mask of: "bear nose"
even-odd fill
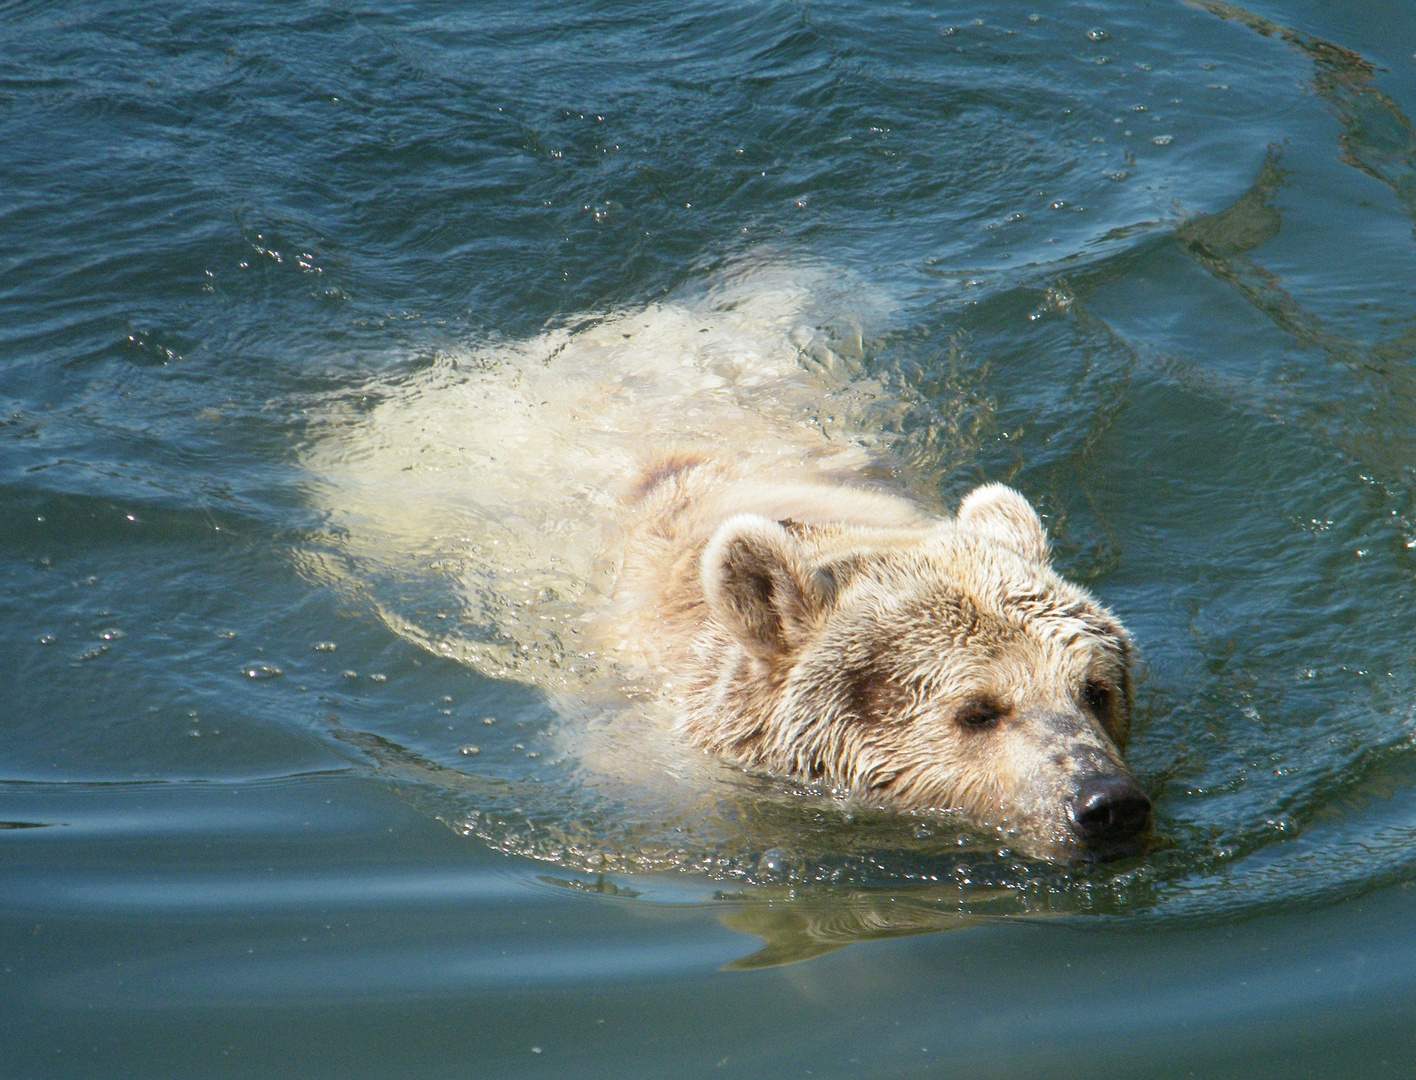
[[[1129,778],[1114,776],[1084,781],[1074,797],[1067,802],[1066,811],[1073,831],[1084,841],[1116,840],[1132,836],[1145,830],[1150,825],[1151,801]]]

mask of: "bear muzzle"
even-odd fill
[[[1106,844],[1131,839],[1147,831],[1151,825],[1151,802],[1129,777],[1122,775],[1088,778],[1080,784],[1076,793],[1064,803],[1067,822],[1078,838],[1088,845]]]

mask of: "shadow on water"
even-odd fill
[[[1237,291],[1254,308],[1269,317],[1301,347],[1314,349],[1371,385],[1376,395],[1366,430],[1352,433],[1365,458],[1375,451],[1392,477],[1401,475],[1408,463],[1402,454],[1392,456],[1390,438],[1410,439],[1416,432],[1416,374],[1408,363],[1416,353],[1416,319],[1407,317],[1386,322],[1407,325],[1382,341],[1364,342],[1332,331],[1319,316],[1308,311],[1285,289],[1279,276],[1259,265],[1249,254],[1276,237],[1282,222],[1273,202],[1285,180],[1279,149],[1273,146],[1252,188],[1228,211],[1191,220],[1177,230],[1176,241],[1210,273]],[[1281,39],[1313,62],[1312,90],[1333,112],[1342,128],[1339,138],[1341,161],[1389,187],[1416,233],[1416,129],[1397,103],[1374,85],[1377,67],[1357,53],[1218,0],[1186,0],[1193,5],[1242,24],[1264,36]]]
[[[1340,138],[1343,161],[1391,187],[1409,217],[1416,219],[1416,130],[1394,100],[1373,85],[1377,66],[1353,51],[1277,23],[1222,0],[1186,0],[1192,5],[1228,20],[1234,20],[1267,37],[1278,37],[1314,62],[1313,87],[1318,96],[1332,108],[1344,128]]]

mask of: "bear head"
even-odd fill
[[[1121,760],[1131,716],[1131,639],[1120,621],[1087,592],[1052,570],[1047,533],[1029,502],[1010,488],[993,483],[966,496],[955,519],[903,531],[824,525],[811,528],[747,513],[724,520],[704,550],[700,570],[710,620],[699,639],[702,682],[686,717],[700,743],[740,764],[822,783],[873,805],[904,810],[957,812],[977,824],[999,828],[1028,850],[1054,857],[1129,848],[1150,827],[1150,804]]]

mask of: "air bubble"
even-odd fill
[[[1101,42],[1109,39],[1109,35],[1105,30],[1098,28],[1094,28],[1085,33],[1088,39],[1094,42]]]
[[[352,680],[358,678],[358,675],[357,671],[351,669],[347,669],[341,672],[341,676],[346,679]]]
[[[481,752],[479,747],[475,745],[465,745],[459,749],[459,753],[464,756],[478,756]]]
[[[381,673],[369,674],[369,681],[376,683],[386,683],[388,679],[388,675]]]
[[[314,644],[313,649],[318,652],[332,652],[337,650],[337,643],[330,641],[321,641]]]
[[[1165,146],[1170,145],[1173,141],[1173,135],[1161,135],[1153,138],[1152,143],[1157,146]]]
[[[264,663],[248,664],[242,670],[244,675],[252,679],[265,680],[272,679],[283,675],[283,670],[276,666]]]
[[[47,633],[39,636],[38,643],[42,645],[50,645],[56,643],[57,639],[56,635],[51,633]]]
[[[791,877],[793,868],[792,861],[788,853],[784,849],[774,848],[763,853],[758,862],[758,872],[765,876],[782,879]]]
[[[99,637],[105,641],[112,641],[120,639],[126,636],[124,631],[118,628],[107,628],[99,632]]]

